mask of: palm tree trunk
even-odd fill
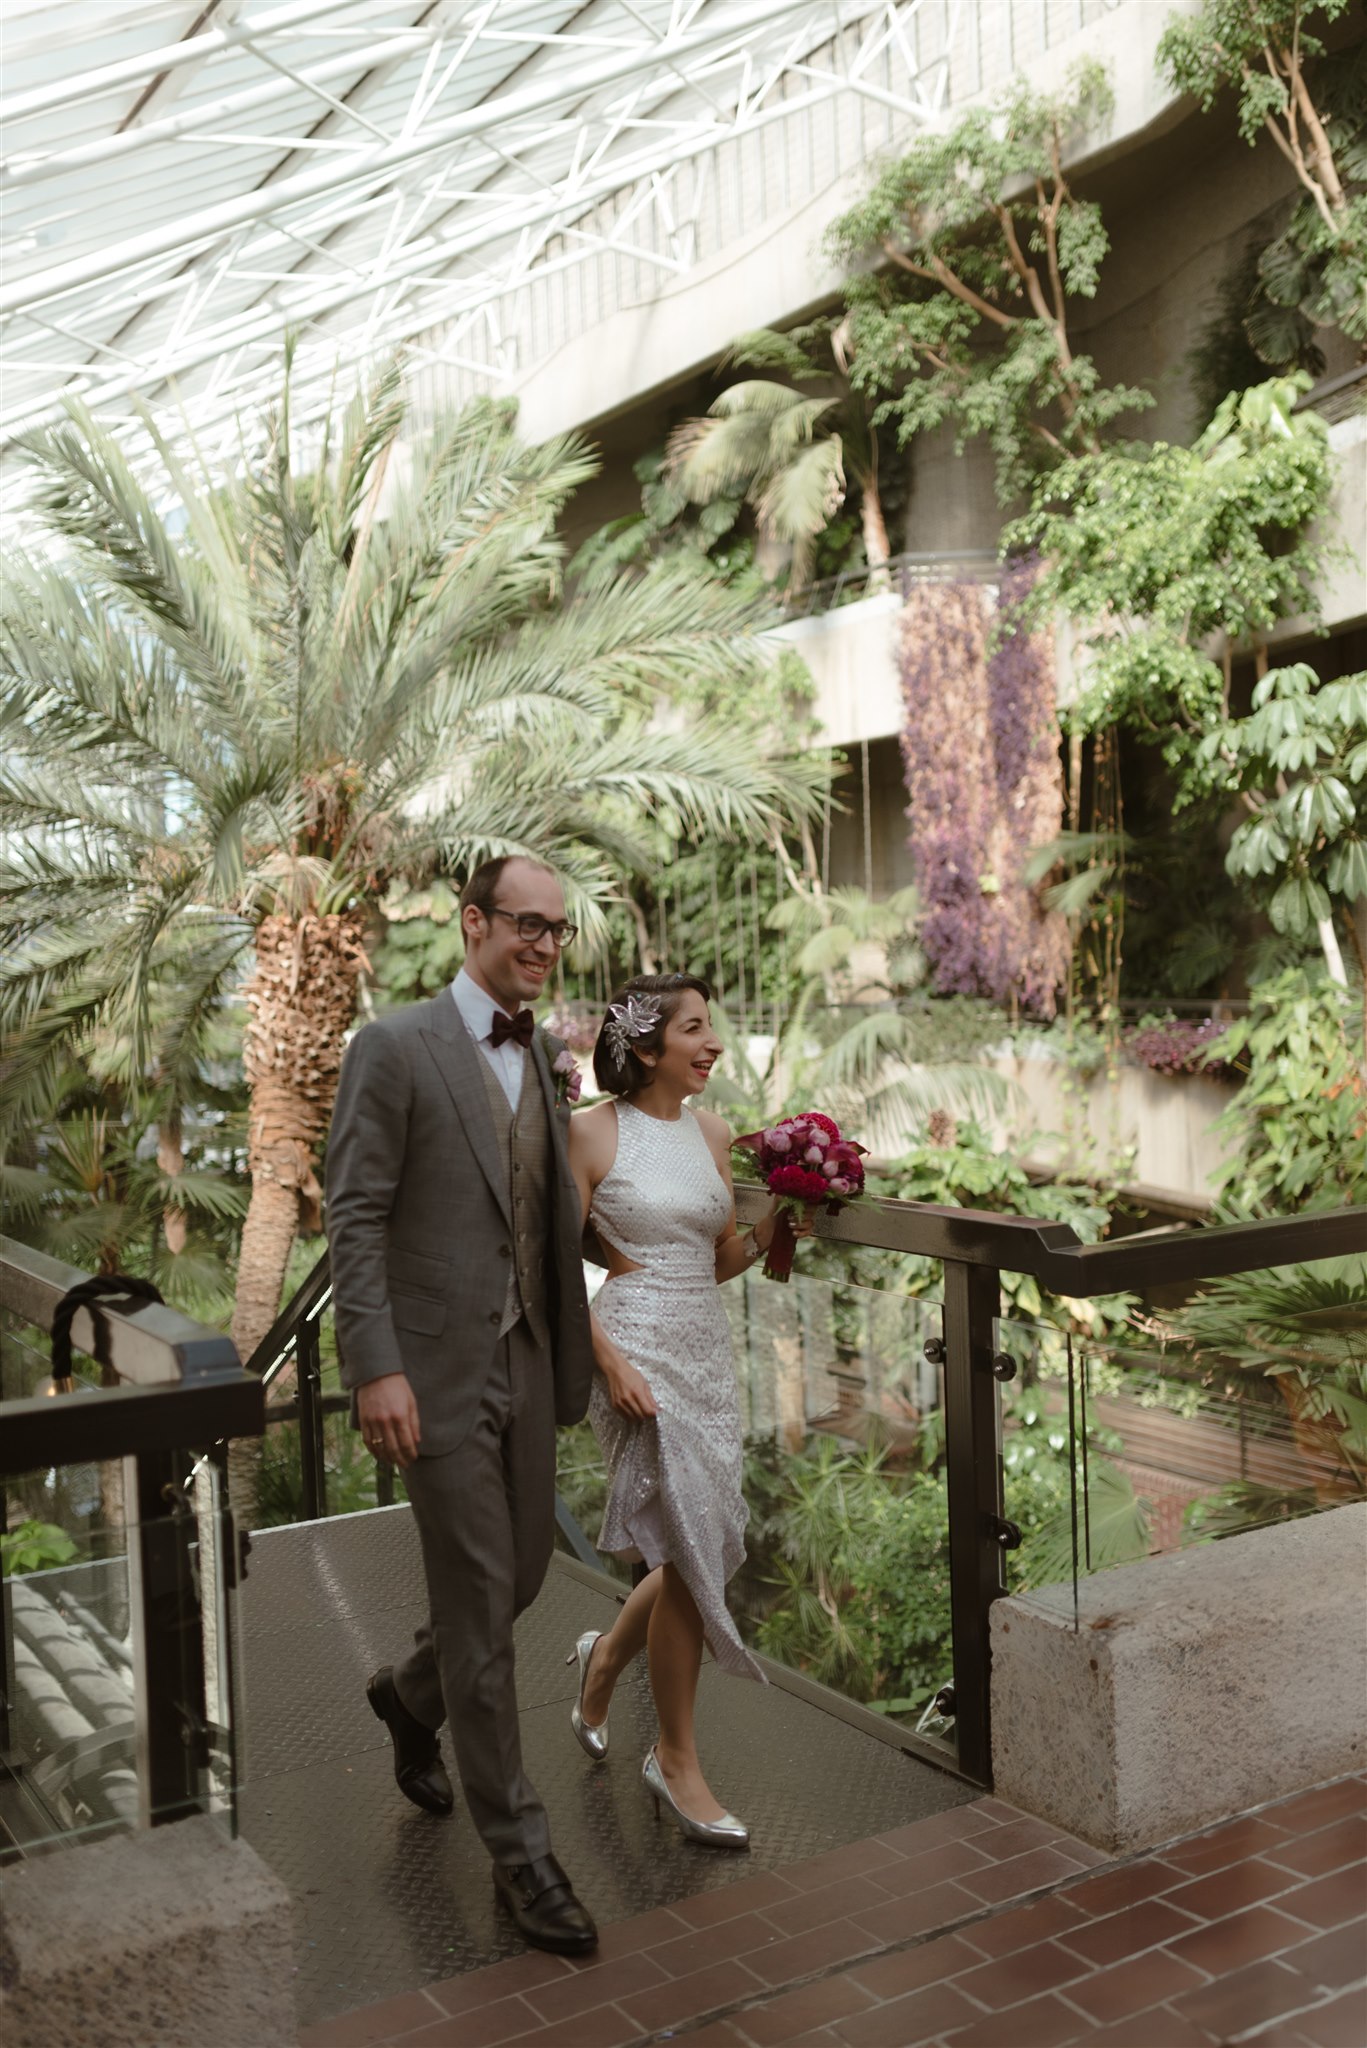
[[[292,1247],[300,1227],[315,1231],[321,1227],[321,1189],[315,1173],[316,1150],[331,1116],[347,1030],[356,1016],[358,979],[368,965],[362,944],[364,917],[350,913],[343,915],[266,918],[256,935],[256,968],[244,994],[250,1016],[244,1044],[244,1066],[250,1095],[248,1161],[252,1187],[240,1248],[232,1336],[243,1363],[248,1362],[276,1319]],[[234,1444],[230,1465],[230,1496],[240,1522],[250,1523],[254,1513],[259,1442]]]
[[[163,1174],[172,1179],[179,1177],[184,1167],[183,1137],[180,1118],[177,1112],[158,1125],[157,1164]],[[174,1256],[184,1251],[187,1239],[187,1222],[185,1210],[168,1204],[162,1212],[163,1235],[168,1253]]]

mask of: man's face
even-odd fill
[[[532,941],[519,936],[517,919],[536,915],[551,923],[565,921],[566,913],[562,889],[553,875],[527,861],[514,858],[505,865],[497,884],[495,910],[489,917],[471,905],[463,912],[467,972],[509,1013],[537,1000],[554,968],[560,952],[549,932]]]

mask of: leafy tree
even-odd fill
[[[1279,621],[1299,613],[1318,619],[1314,580],[1326,547],[1310,525],[1327,507],[1332,476],[1325,426],[1316,414],[1292,409],[1304,375],[1230,395],[1190,450],[1162,443],[1068,460],[1038,488],[1032,511],[1014,530],[1042,550],[1045,566],[1028,604],[1053,603],[1090,628],[1088,678],[1074,715],[1089,730],[1125,723],[1159,745],[1175,773],[1177,806],[1220,792],[1236,793],[1249,816],[1229,852],[1228,867],[1237,878],[1275,874],[1274,923],[1281,932],[1317,932],[1332,973],[1345,979],[1327,890],[1340,890],[1347,907],[1364,894],[1363,811],[1354,792],[1367,774],[1367,750],[1360,745],[1362,690],[1354,678],[1323,687],[1304,665],[1267,674],[1267,636]],[[1251,648],[1259,674],[1253,716],[1241,720],[1231,698],[1234,656]]]
[[[1075,350],[1069,328],[1071,302],[1094,297],[1108,241],[1098,206],[1077,196],[1063,164],[1075,136],[1109,114],[1111,99],[1103,73],[1094,64],[1079,70],[1059,97],[1040,96],[1019,82],[992,105],[971,108],[942,133],[929,133],[878,178],[868,196],[833,224],[827,246],[853,272],[873,258],[881,267],[850,283],[851,380],[857,390],[883,399],[874,420],[896,420],[901,444],[949,419],[960,440],[985,435],[996,459],[999,496],[1009,502],[1061,454],[1097,451],[1104,429],[1119,416],[1153,403],[1140,389],[1103,386],[1091,357]]]
[[[1303,360],[1310,334],[1336,327],[1360,345],[1367,345],[1367,45],[1330,57],[1318,32],[1346,14],[1350,0],[1206,0],[1195,13],[1172,17],[1159,46],[1159,62],[1176,88],[1194,95],[1207,111],[1227,87],[1237,92],[1239,133],[1250,146],[1267,136],[1291,166],[1302,195],[1289,220],[1258,256],[1256,290],[1250,293],[1243,314],[1248,338],[1263,361],[1280,368]]]
[[[1135,444],[1068,459],[1038,484],[1031,509],[1009,532],[1013,544],[1038,547],[1043,566],[1027,607],[1060,610],[1090,628],[1085,688],[1076,713],[1086,730],[1124,722],[1158,743],[1173,766],[1190,775],[1199,738],[1228,715],[1235,651],[1260,648],[1277,622],[1296,613],[1319,617],[1313,583],[1325,545],[1307,530],[1328,505],[1332,471],[1324,423],[1314,412],[1294,413],[1294,400],[1309,380],[1300,377],[1273,381],[1229,398],[1192,447]]]
[[[1367,1064],[1361,1027],[1347,991],[1330,979],[1291,968],[1273,980],[1254,986],[1249,1013],[1232,1025],[1211,1049],[1214,1056],[1248,1066],[1248,1078],[1220,1121],[1237,1143],[1237,1151],[1219,1187],[1221,1198],[1236,1214],[1274,1216],[1309,1209],[1349,1206],[1367,1201]]]
[[[1253,885],[1271,884],[1268,913],[1275,930],[1296,940],[1318,936],[1332,965],[1336,916],[1357,955],[1357,966],[1367,992],[1367,959],[1363,955],[1356,912],[1367,903],[1367,672],[1323,684],[1308,663],[1271,670],[1255,685],[1252,714],[1203,737],[1197,757],[1221,788],[1237,793],[1249,814],[1235,830],[1225,859],[1231,875]]]
[[[373,915],[393,881],[460,872],[485,855],[525,851],[552,858],[568,877],[580,921],[594,926],[616,862],[640,846],[641,821],[666,809],[696,833],[760,833],[811,785],[801,767],[765,763],[735,735],[663,730],[650,719],[657,691],[702,668],[741,681],[754,659],[750,636],[767,615],[751,595],[660,566],[645,576],[605,580],[563,604],[556,518],[595,462],[574,436],[523,446],[510,407],[481,402],[442,422],[414,452],[408,480],[393,459],[406,418],[398,370],[391,366],[326,430],[315,463],[305,466],[293,434],[288,385],[237,477],[221,482],[193,474],[148,421],[161,463],[154,481],[134,475],[115,439],[76,406],[69,425],[26,442],[47,554],[9,563],[0,627],[6,745],[0,768],[0,888],[10,966],[0,1018],[14,1045],[12,1073],[31,1078],[95,1025],[125,1038],[143,1065],[159,1003],[183,1036],[244,973],[251,1198],[242,1236],[233,1337],[246,1358],[272,1323],[296,1229],[316,1215],[315,1155],[330,1114],[346,1031],[354,1023]]]
[[[665,448],[655,448],[636,460],[631,471],[641,487],[641,509],[608,522],[583,542],[568,567],[567,582],[628,567],[640,567],[680,550],[700,557],[703,565],[724,576],[742,576],[753,567],[753,541],[736,536],[735,527],[745,505],[742,496],[716,496],[699,507],[667,472]]]
[[[879,489],[879,450],[868,397],[853,381],[850,322],[825,319],[785,332],[763,329],[744,334],[727,351],[718,367],[743,366],[777,372],[777,376],[745,379],[719,394],[704,418],[685,421],[669,438],[663,479],[689,501],[720,512],[742,500],[754,508],[761,537],[792,546],[792,580],[801,585],[810,576],[816,540],[845,502],[848,480],[858,493],[865,559],[872,569],[888,562],[890,548]],[[808,397],[802,386],[834,387]]]
[[[11,1131],[6,1157],[0,1164],[0,1190],[7,1231],[71,1264],[97,1272],[138,1271],[155,1280],[164,1291],[173,1287],[182,1306],[189,1296],[217,1304],[225,1294],[229,1246],[225,1227],[237,1227],[246,1209],[246,1189],[203,1156],[200,1145],[169,1174],[155,1146],[155,1127],[111,1083],[67,1077],[43,1121]],[[192,1217],[206,1227],[190,1239],[185,1227]]]

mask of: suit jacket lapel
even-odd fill
[[[501,1167],[497,1136],[482,1077],[476,1064],[482,1056],[448,990],[432,1001],[430,1026],[424,1026],[421,1034],[441,1075],[469,1143],[507,1224],[511,1227],[510,1196]]]
[[[565,1128],[568,1121],[568,1108],[557,1103],[555,1083],[542,1033],[539,1028],[533,1038],[530,1054],[545,1102],[552,1135],[552,1142],[558,1165],[563,1171],[568,1172],[568,1158]]]

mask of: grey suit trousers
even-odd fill
[[[401,1702],[418,1721],[433,1730],[448,1722],[459,1779],[475,1827],[494,1860],[512,1865],[532,1861],[551,1852],[547,1813],[523,1770],[515,1679],[513,1621],[537,1596],[548,1568],[554,1540],[555,1418],[551,1359],[521,1318],[497,1344],[474,1426],[453,1450],[417,1459],[404,1474],[422,1546],[431,1618],[417,1633],[414,1650],[393,1671]]]

